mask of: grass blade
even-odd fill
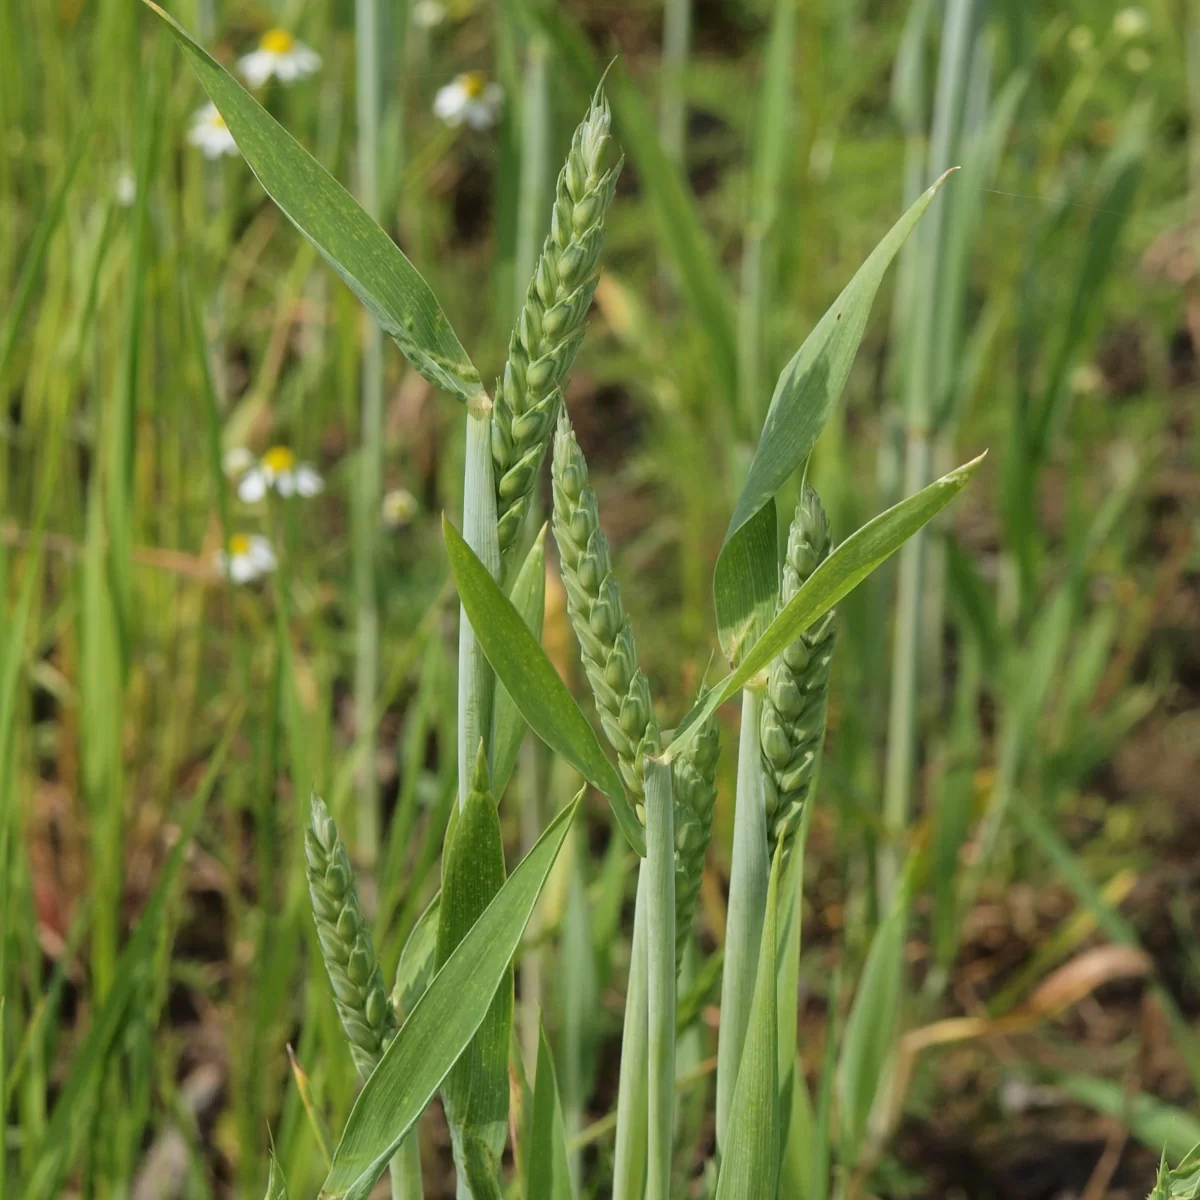
[[[409,1017],[355,1102],[320,1195],[327,1199],[365,1200],[400,1144],[484,1020],[567,833],[581,797],[577,797],[557,815],[532,851],[515,869],[501,890],[455,949]]]
[[[838,546],[788,603],[744,657],[739,667],[713,688],[687,715],[666,753],[669,759],[680,753],[711,714],[736,693],[807,628],[843,598],[956,496],[983,460],[983,455],[960,467],[873,519]]]
[[[317,249],[421,374],[436,386],[466,402],[482,391],[480,377],[426,282],[383,229],[370,218],[344,188],[171,17],[150,0],[144,2],[169,27],[229,127],[248,165],[283,213]]]
[[[554,667],[520,615],[449,520],[443,517],[443,536],[463,608],[492,667],[530,728],[554,751],[578,769],[585,779],[607,795],[620,827],[638,854],[645,856],[645,832],[627,799],[619,776],[604,752],[592,729]]]
[[[502,798],[516,761],[526,727],[524,718],[498,678],[495,685],[492,718],[492,791],[498,801]],[[540,641],[545,607],[545,529],[544,525],[520,567],[509,593],[509,598],[535,640]]]
[[[467,1163],[472,1143],[478,1143],[479,1157],[498,1168],[506,1137],[508,1110],[508,1053],[514,1005],[512,967],[508,966],[501,977],[485,1019],[442,1085],[442,1097],[459,1176],[469,1175]],[[503,886],[505,874],[503,842],[495,801],[490,793],[485,755],[480,744],[473,780],[464,804],[453,823],[443,854],[443,882],[437,932],[437,963],[441,968]]]
[[[539,1037],[525,1194],[525,1200],[571,1200],[572,1195],[565,1132],[553,1058],[543,1025],[539,1020]]]
[[[755,517],[810,452],[842,392],[865,329],[870,310],[885,271],[945,179],[944,175],[915,202],[874,250],[780,375],[750,469],[730,522],[716,567],[713,584],[719,636],[726,656],[735,662],[735,651],[762,610],[773,611],[775,591],[748,588],[737,570],[739,559],[738,543]]]
[[[776,963],[778,897],[783,856],[782,847],[776,852],[770,877],[755,986],[746,1040],[738,1071],[731,1116],[716,1191],[716,1200],[749,1200],[776,1195],[779,1171],[780,1128],[777,1033],[778,1029]]]

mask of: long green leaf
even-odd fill
[[[908,921],[911,892],[911,868],[893,894],[890,910],[874,934],[847,1023],[837,1070],[842,1158],[849,1166],[854,1164],[866,1133],[871,1110],[896,1036],[902,979],[904,937]]]
[[[646,854],[645,832],[624,791],[619,775],[608,759],[592,729],[536,638],[530,631],[521,616],[449,520],[443,516],[443,537],[463,608],[491,666],[529,727],[555,752],[578,769],[586,780],[607,795],[618,823],[638,855]]]
[[[809,626],[843,598],[956,496],[983,460],[983,454],[946,475],[868,522],[831,553],[747,652],[739,667],[713,688],[687,715],[665,755],[669,760],[679,754],[712,713],[735,694]]]
[[[782,860],[782,843],[775,854],[769,883],[759,959],[748,1030],[737,1075],[729,1127],[716,1190],[716,1200],[755,1200],[776,1195],[779,1170],[780,1128],[777,1027],[777,916]]]
[[[495,684],[492,718],[492,791],[497,800],[501,800],[515,764],[526,727],[525,720],[498,678]],[[508,596],[534,638],[540,641],[544,615],[545,589],[545,526],[542,527],[513,582]]]
[[[362,1090],[352,1110],[320,1195],[328,1199],[365,1200],[396,1150],[484,1020],[567,833],[582,796],[578,796],[560,812],[438,972]]]
[[[482,391],[480,378],[427,283],[382,228],[371,219],[351,196],[277,121],[176,22],[151,0],[143,0],[169,27],[229,128],[245,160],[275,203],[345,282],[418,371],[435,385],[468,402]]]
[[[512,966],[504,971],[484,1021],[442,1085],[443,1105],[450,1130],[456,1165],[460,1174],[468,1174],[468,1149],[471,1141],[478,1141],[497,1164],[504,1148],[508,1113],[508,1051],[514,1006]],[[505,875],[503,841],[496,804],[488,788],[486,765],[481,746],[475,777],[454,822],[443,852],[443,873],[436,953],[438,967],[444,964],[503,886]],[[479,1189],[471,1185],[477,1200]]]
[[[543,1025],[539,1021],[539,1042],[533,1100],[533,1108],[525,1193],[525,1200],[571,1200],[572,1194],[564,1125],[553,1058]]]
[[[391,1000],[401,1021],[405,1020],[427,989],[435,971],[441,896],[439,891],[418,919],[407,939],[398,961]]]
[[[753,626],[775,607],[776,597],[773,579],[769,587],[760,579],[738,569],[745,556],[740,544],[756,516],[809,454],[842,392],[865,330],[870,310],[885,271],[945,179],[945,175],[923,193],[882,240],[818,324],[779,377],[751,466],[728,528],[714,573],[714,598],[720,642],[729,661],[736,662],[740,646],[748,640]]]

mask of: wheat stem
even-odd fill
[[[639,869],[621,1045],[612,1200],[642,1200],[646,1170],[649,1076],[645,1066],[648,1055],[647,911],[648,867],[644,859]]]
[[[671,1156],[674,1126],[676,971],[674,804],[671,767],[659,758],[646,759],[647,890],[648,1078],[647,1200],[670,1200]]]
[[[468,407],[466,437],[463,534],[465,540],[494,578],[500,578],[500,557],[496,524],[496,498],[492,483],[491,435],[492,403],[485,393],[480,393]],[[464,611],[460,609],[458,680],[458,786],[460,808],[464,805],[471,781],[474,758],[482,740],[489,768],[491,764],[490,738],[493,674]]]
[[[743,693],[733,840],[719,1030],[716,1099],[716,1132],[718,1149],[723,1149],[731,1115],[734,1089],[750,1016],[770,872],[759,730],[763,693],[748,688]]]

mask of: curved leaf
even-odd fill
[[[355,200],[281,125],[171,17],[150,0],[144,1],[169,27],[225,121],[248,165],[283,213],[318,250],[420,373],[435,385],[468,402],[482,391],[480,377],[426,282],[385,231],[368,216]]]
[[[588,782],[607,795],[620,828],[640,856],[646,853],[645,832],[624,791],[619,774],[605,754],[590,725],[525,621],[448,519],[443,517],[444,539],[463,609],[493,670],[530,728],[556,753],[577,768]]]
[[[368,1080],[353,1107],[320,1195],[327,1200],[365,1200],[396,1150],[484,1020],[567,833],[581,797],[577,796],[555,819],[455,949],[435,977]]]
[[[711,690],[687,715],[665,755],[669,761],[679,754],[709,716],[736,693],[807,628],[843,598],[956,496],[983,460],[983,454],[874,518],[835,549],[778,615],[744,657],[739,667]]]
[[[739,645],[758,619],[765,624],[776,603],[775,585],[758,578],[752,590],[739,568],[747,556],[740,542],[751,535],[753,520],[812,450],[844,387],[864,332],[870,310],[886,269],[946,178],[942,176],[913,204],[877,246],[780,375],[751,466],[724,539],[714,575],[714,597],[720,642],[727,658],[736,663]]]

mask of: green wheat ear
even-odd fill
[[[597,265],[603,242],[605,217],[622,163],[603,169],[611,120],[608,103],[598,90],[586,116],[574,133],[568,157],[558,179],[551,226],[510,342],[508,361],[497,387],[491,427],[493,464],[497,493],[498,540],[502,552],[512,546],[519,536],[560,404],[564,385],[583,335],[583,326],[597,282]]]
[[[760,736],[769,845],[773,856],[777,843],[795,831],[812,786],[824,736],[829,673],[836,632],[836,617],[831,609],[772,662],[760,718]],[[806,486],[790,527],[781,585],[780,608],[787,605],[830,552],[831,538],[828,520],[815,490]]]
[[[704,861],[711,838],[716,791],[715,778],[720,749],[719,730],[715,715],[705,722],[679,758],[672,762],[673,776],[675,852],[676,970],[678,975],[691,925],[701,881]],[[706,689],[702,689],[696,703],[702,700]]]
[[[356,1067],[363,1079],[370,1075],[399,1026],[386,990],[368,925],[362,912],[347,851],[334,821],[323,801],[314,794],[311,799],[311,822],[305,833],[306,873],[318,937],[340,1017]]]
[[[560,416],[555,438],[552,468],[554,534],[558,546],[569,617],[581,647],[581,656],[595,699],[604,732],[616,752],[622,776],[638,806],[644,805],[643,762],[645,754],[657,752],[659,736],[653,713],[648,682],[638,664],[636,644],[612,567],[607,539],[599,526],[597,499],[589,481],[587,465],[564,410]]]

